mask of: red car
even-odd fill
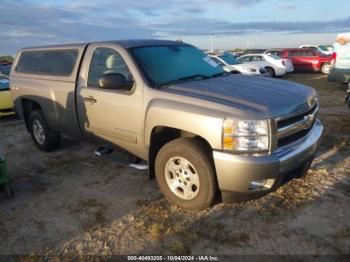
[[[328,74],[330,73],[332,57],[323,55],[319,52],[312,49],[300,48],[294,49],[284,49],[280,52],[280,56],[283,58],[292,60],[293,65],[296,70],[312,70],[318,72],[320,71],[324,74]]]

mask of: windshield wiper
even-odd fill
[[[194,75],[183,77],[181,77],[175,80],[170,81],[159,85],[159,87],[162,87],[177,83],[182,82],[185,80],[190,80],[199,78],[204,79],[209,79],[212,77],[210,76],[200,74],[196,74]]]
[[[200,74],[196,74],[194,75],[188,76],[179,78],[176,80],[187,80],[199,78],[205,79],[209,79],[211,77],[209,76]]]

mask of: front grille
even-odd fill
[[[316,120],[317,113],[319,108],[317,103],[309,109],[305,111],[295,115],[288,117],[284,117],[278,120],[277,121],[277,138],[278,136],[277,146],[280,147],[285,146],[298,140],[306,136],[312,128]]]

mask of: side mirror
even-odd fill
[[[115,90],[130,91],[134,83],[135,82],[129,81],[128,82],[124,75],[117,73],[109,73],[111,74],[106,74],[101,77],[98,82],[99,83],[99,87],[104,89]]]

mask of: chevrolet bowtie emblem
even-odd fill
[[[314,121],[315,116],[312,114],[308,114],[310,115],[304,116],[304,118],[305,124],[304,129],[309,129],[312,125]]]

